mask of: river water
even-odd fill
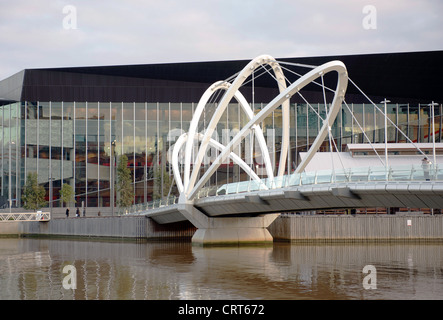
[[[300,244],[278,243],[268,246],[234,247],[196,247],[188,243],[149,243],[61,240],[49,239],[0,239],[0,300],[31,300],[79,300],[206,299],[273,299],[277,300],[290,299],[298,300],[303,299],[443,299],[443,244],[408,243],[394,244]]]

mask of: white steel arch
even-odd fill
[[[225,81],[218,81],[209,87],[202,96],[197,106],[190,124],[189,131],[187,135],[189,137],[197,137],[197,132],[198,122],[204,109],[206,106],[211,96],[218,90],[223,90],[227,91],[231,86],[231,84]],[[268,178],[272,179],[273,177],[272,165],[270,159],[269,153],[267,152],[266,143],[260,126],[254,125],[251,129],[255,132],[260,148],[264,157],[264,162]],[[190,179],[190,170],[192,150],[195,138],[186,139],[185,152],[185,163],[183,183],[184,193],[189,189]],[[234,98],[237,100],[249,119],[253,118],[254,114],[251,108],[242,94],[238,90],[234,92]],[[211,143],[213,130],[212,131],[208,138],[205,134],[203,137],[198,136],[198,140],[209,139],[207,143]],[[203,150],[203,156],[207,151],[207,145],[199,147],[202,152]],[[179,184],[181,179],[177,180],[179,174],[173,173],[179,186]],[[197,172],[201,164],[201,160],[195,167]],[[180,148],[182,146],[176,143],[173,149]],[[177,152],[177,158],[173,158],[173,162],[177,162],[178,156]],[[218,149],[217,145],[212,142],[212,145]],[[217,109],[223,108],[219,105]],[[217,125],[218,121],[214,124]],[[191,184],[193,186],[195,182]],[[221,111],[220,118],[222,113]]]
[[[338,75],[337,86],[334,92],[334,97],[320,132],[303,160],[296,169],[295,173],[303,171],[323,142],[339,111],[345,94],[348,82],[348,77],[345,65],[339,61],[328,62],[312,70],[287,87],[282,70],[279,65],[271,56],[263,55],[252,60],[238,75],[232,84],[222,81],[214,83],[202,96],[192,119],[189,132],[181,135],[174,146],[172,159],[174,176],[181,195],[181,201],[193,200],[197,193],[225,160],[229,157],[241,167],[251,178],[260,182],[261,180],[245,162],[232,152],[244,138],[254,131],[257,137],[265,162],[268,178],[273,178],[272,168],[269,153],[259,124],[281,104],[283,113],[283,127],[280,163],[278,170],[279,176],[284,174],[289,147],[289,101],[291,97],[310,83],[328,73],[334,70]],[[243,83],[255,69],[264,64],[270,65],[273,69],[280,93],[256,115],[255,115],[243,96],[238,90]],[[213,139],[212,135],[222,115],[232,98],[238,101],[250,120],[225,147]],[[196,132],[199,119],[206,105],[213,93],[218,90],[225,90],[224,96],[216,109],[205,133],[200,135]],[[197,182],[199,170],[208,146],[214,147],[221,152]],[[185,161],[184,182],[182,182],[178,164],[178,154],[185,142]],[[202,141],[191,173],[190,169],[192,148],[195,140]]]
[[[286,84],[282,69],[272,56],[266,55],[261,55],[250,62],[243,68],[229,87],[222,98],[210,122],[202,140],[197,156],[194,163],[194,169],[190,176],[189,182],[185,184],[186,186],[185,193],[187,193],[195,186],[202,161],[207,150],[208,145],[216,126],[227,106],[246,79],[254,72],[254,70],[263,65],[267,65],[271,66],[278,84],[279,91],[282,92],[286,90]],[[284,173],[288,151],[289,143],[289,101],[283,101],[282,104],[283,117],[282,148],[280,158],[280,163],[278,175],[283,175]],[[186,152],[189,153],[190,147],[186,147]],[[192,139],[187,141],[191,144]]]
[[[238,155],[233,152],[232,151],[229,155],[230,158],[241,167],[244,171],[248,173],[252,179],[256,181],[260,184],[262,181],[260,177],[253,171],[251,169]],[[180,193],[184,193],[185,188],[180,175],[180,170],[178,165],[178,161],[173,161],[172,164],[173,172],[177,187]],[[178,159],[178,154],[181,148],[189,139],[188,133],[186,133],[181,135],[174,146],[172,158],[174,159]],[[213,139],[210,139],[209,144],[210,146],[215,148],[220,151],[224,150],[224,145]],[[204,135],[200,133],[196,133],[193,140],[203,140]],[[263,184],[262,189],[269,189]]]

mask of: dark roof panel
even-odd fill
[[[158,102],[197,102],[206,88],[215,81],[225,79],[241,70],[250,60],[237,60],[235,61],[223,61],[107,66],[60,68],[34,69],[26,70],[0,82],[0,98],[25,101],[95,101]],[[431,101],[443,102],[443,95],[441,75],[443,70],[443,51],[373,54],[278,59],[283,61],[317,65],[333,60],[342,60],[347,67],[350,78],[375,102],[381,97],[387,97],[393,102],[418,102],[427,103]],[[256,102],[267,102],[276,94],[275,81],[262,79],[256,81],[256,86],[264,88],[256,91]],[[358,91],[350,84],[346,98],[350,102],[361,102],[362,95],[354,96]],[[311,86],[312,90],[319,90],[319,87]],[[300,69],[304,74],[308,69]]]

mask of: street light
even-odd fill
[[[384,103],[384,109],[385,117],[384,121],[385,125],[385,133],[384,138],[385,136],[385,165],[387,169],[388,167],[388,156],[387,139],[387,103],[391,102],[392,101],[388,100],[385,98],[384,100],[379,103]]]
[[[10,141],[8,142],[9,148],[9,167],[8,186],[8,190],[9,206],[9,210],[11,214],[12,208],[12,187],[11,185],[12,181],[11,177],[12,173],[11,164],[12,159],[11,152],[11,145],[15,145],[15,143],[14,141]]]
[[[434,169],[436,165],[436,160],[435,141],[435,119],[434,110],[434,106],[438,105],[439,104],[432,101],[432,103],[428,105],[430,107],[431,111],[432,130],[432,134],[433,152],[433,159]]]
[[[113,140],[111,143],[111,212],[113,217],[114,215],[114,203],[115,199],[114,188],[114,158],[116,142],[116,140]]]
[[[49,198],[50,214],[52,217],[53,207],[53,183],[52,172],[50,172],[49,175]]]

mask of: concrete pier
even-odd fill
[[[264,244],[273,242],[273,238],[267,229],[280,214],[273,214],[261,215],[253,217],[226,217],[212,218],[207,216],[194,207],[192,203],[185,200],[178,203],[178,209],[197,229],[192,238],[192,243],[196,245],[236,245],[256,243]]]

